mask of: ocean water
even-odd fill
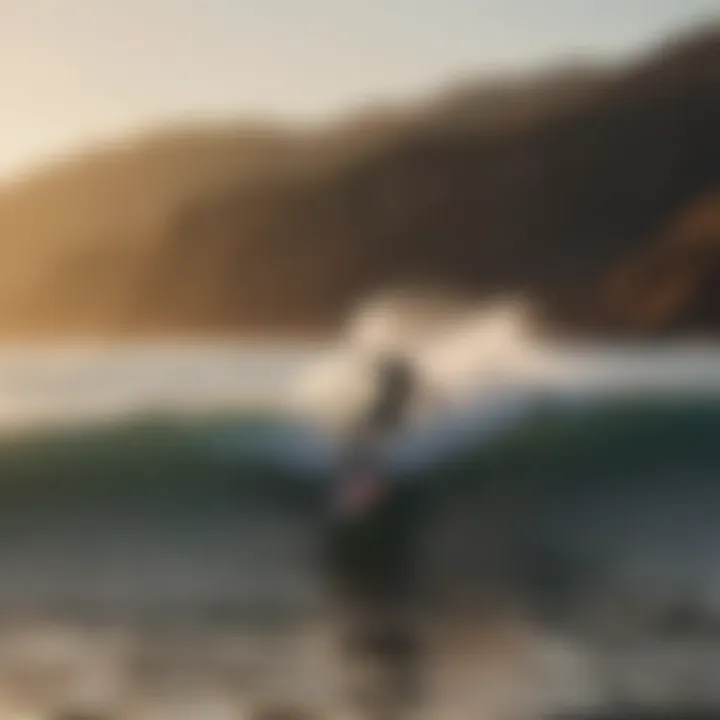
[[[364,398],[356,351],[343,346],[266,347],[156,344],[132,347],[6,348],[0,355],[0,401],[3,435],[0,445],[0,717],[54,718],[80,709],[113,718],[240,718],[263,706],[284,706],[319,717],[340,717],[344,674],[319,557],[323,483],[331,470],[336,438],[331,430]],[[431,717],[536,717],[610,706],[720,708],[719,482],[720,351],[710,346],[651,348],[575,347],[527,338],[511,324],[488,332],[487,316],[455,327],[443,340],[412,347],[436,394],[407,433],[389,449],[388,461],[399,479],[422,486],[428,500],[420,529],[423,588],[419,597],[427,692],[424,709]]]
[[[259,704],[286,705],[320,716],[337,716],[343,668],[338,659],[319,554],[319,486],[283,467],[261,462],[240,443],[230,456],[213,442],[219,430],[273,436],[272,422],[245,418],[154,418],[42,431],[42,435],[11,436],[1,448],[0,565],[0,708],[51,718],[63,708],[100,708],[114,717],[184,717],[238,717]],[[499,712],[509,706],[523,717],[538,717],[540,712],[632,701],[652,706],[717,704],[720,602],[716,568],[720,545],[717,429],[720,409],[712,400],[653,399],[579,412],[542,408],[488,444],[484,433],[478,447],[432,467],[426,480],[432,500],[423,524],[425,588],[433,599],[422,621],[433,706],[440,717],[464,716],[469,707]],[[271,447],[280,453],[289,430],[282,426]]]

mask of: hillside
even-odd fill
[[[0,334],[7,336],[302,331],[331,329],[364,295],[389,285],[420,283],[466,290],[481,296],[514,289],[534,297],[552,323],[567,332],[653,334],[719,333],[720,313],[717,290],[720,273],[720,132],[720,30],[668,44],[622,71],[590,67],[466,85],[413,106],[368,113],[331,126],[309,130],[246,124],[171,129],[68,160],[0,193]]]

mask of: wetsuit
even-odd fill
[[[411,671],[417,652],[415,635],[410,626],[410,605],[414,596],[414,569],[417,509],[410,494],[394,482],[389,469],[384,468],[380,446],[405,424],[415,392],[416,383],[412,367],[403,358],[383,358],[378,365],[378,390],[371,406],[359,423],[340,466],[333,495],[335,504],[331,512],[328,552],[330,584],[336,605],[341,611],[345,649],[349,660],[374,665],[374,672],[385,673],[385,690],[377,690],[383,683],[375,683],[375,694],[384,693],[385,697],[366,698],[370,716],[399,717],[399,705],[407,704]]]
[[[405,424],[413,397],[416,383],[411,366],[401,358],[382,358],[377,367],[377,391],[369,408],[359,422],[347,446],[336,475],[333,491],[334,506],[331,510],[331,573],[335,582],[348,585],[356,595],[379,596],[400,591],[399,584],[408,571],[408,533],[402,522],[401,506],[404,498],[383,462],[383,444],[392,440],[392,435]]]

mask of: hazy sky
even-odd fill
[[[141,126],[176,118],[267,113],[313,117],[334,113],[369,100],[396,97],[429,90],[456,75],[489,71],[498,66],[523,66],[579,51],[607,54],[630,51],[718,12],[719,0],[0,0],[0,176],[40,163],[47,154],[64,151]]]

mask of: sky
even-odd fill
[[[108,139],[172,121],[268,115],[313,120],[335,115],[372,102],[399,99],[427,92],[459,76],[490,74],[498,68],[520,69],[583,54],[611,57],[633,52],[720,13],[719,0],[0,0],[0,178],[13,178],[53,157]]]

